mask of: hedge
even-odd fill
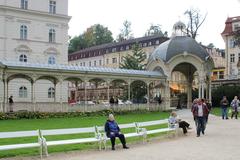
[[[94,112],[53,112],[30,112],[26,111],[22,112],[2,113],[0,113],[0,120],[21,119],[38,119],[57,118],[64,118],[81,117],[100,116],[106,116],[110,114],[111,113],[113,113],[117,115],[129,114],[136,113],[142,113],[153,112],[155,111],[143,110],[125,111],[114,111],[110,109],[111,110],[105,110]]]

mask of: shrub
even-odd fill
[[[217,88],[212,91],[212,105],[218,107],[220,106],[220,100],[221,100],[223,96],[227,96],[227,98],[230,104],[231,100],[235,97],[233,96],[238,96],[239,98],[240,94],[240,86],[221,86]]]

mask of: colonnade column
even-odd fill
[[[63,103],[62,92],[62,87],[63,79],[60,79],[59,81],[60,87],[59,85],[60,89],[59,87],[60,92],[59,93],[60,101],[59,101],[61,105]]]
[[[6,103],[5,105],[6,101],[5,93],[6,95],[5,90],[6,86],[5,83],[6,81],[5,74],[2,74],[0,78],[0,79],[3,83],[3,91],[2,104],[1,103],[2,107],[2,112],[5,112]]]
[[[88,79],[85,78],[84,81],[84,103],[86,106],[87,102],[87,85]]]
[[[198,87],[198,98],[201,98],[202,97],[201,92],[202,94],[201,90],[202,92],[202,86],[201,82],[199,82]]]
[[[78,81],[75,81],[75,98],[74,96],[75,101],[77,101],[77,97],[78,87]]]
[[[165,84],[164,93],[164,106],[165,104],[164,109],[170,109],[171,106],[169,105],[171,105],[170,102],[171,101],[170,96],[170,91],[169,80],[166,80]]]
[[[56,102],[56,95],[57,91],[56,93],[57,89],[56,87],[57,83],[55,79],[54,82],[54,93],[55,91],[54,98],[54,102]]]
[[[107,99],[109,103],[110,100],[110,80],[106,80],[107,88]]]
[[[31,94],[32,92],[31,97],[31,101],[33,106],[33,110],[35,113],[36,109],[36,104],[35,91],[35,85],[36,81],[34,78],[33,81],[31,83]]]
[[[147,81],[146,83],[147,85],[147,102],[149,105],[150,101],[150,89],[149,88],[150,82]]]
[[[127,81],[128,85],[128,100],[131,101],[131,80],[129,80]]]
[[[189,82],[188,85],[188,89],[187,94],[188,92],[187,97],[187,108],[191,108],[192,104],[192,82]]]
[[[211,80],[209,80],[209,86],[208,90],[209,94],[208,92],[209,97],[208,98],[210,103],[212,103],[212,92],[211,94],[212,90],[211,86],[212,88],[211,84]]]
[[[205,83],[202,83],[202,88],[200,89],[202,89],[201,93],[202,97],[200,98],[205,98]]]

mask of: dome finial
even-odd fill
[[[172,37],[181,36],[186,36],[186,26],[183,22],[179,20],[179,21],[174,24],[173,29]]]

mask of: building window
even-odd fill
[[[27,88],[25,86],[21,86],[19,89],[19,98],[27,98]]]
[[[98,65],[97,64],[96,60],[95,62],[94,60],[94,66]]]
[[[159,44],[159,40],[157,40],[156,43],[157,46]]]
[[[81,61],[80,66],[82,66],[82,62]]]
[[[123,51],[124,49],[124,47],[122,45],[120,48],[120,51]]]
[[[54,1],[50,0],[49,5],[49,13],[56,14],[56,1]]]
[[[117,58],[112,58],[112,63],[114,63],[112,64],[117,63]]]
[[[106,59],[106,64],[109,64],[109,59]]]
[[[50,29],[49,32],[49,42],[52,43],[56,41],[56,31],[54,29]]]
[[[151,46],[152,44],[152,42],[149,42],[148,45]]]
[[[99,64],[101,67],[102,63],[102,60],[99,60]]]
[[[52,87],[51,86],[48,90],[48,98],[54,98],[55,96],[55,89]]]
[[[85,62],[83,62],[83,66],[85,66]]]
[[[91,61],[89,61],[89,66],[91,66]]]
[[[147,47],[147,43],[143,43],[143,47]]]
[[[52,65],[55,64],[56,64],[56,58],[54,56],[50,56],[48,59],[48,64]]]
[[[21,8],[24,9],[28,9],[28,0],[21,0]]]
[[[235,47],[235,43],[233,39],[230,39],[229,42],[229,46],[230,48],[234,48]]]
[[[22,62],[27,62],[27,56],[23,54],[19,56],[19,61]]]
[[[224,71],[220,71],[219,74],[219,79],[224,79]]]
[[[20,39],[26,40],[27,38],[27,26],[23,25],[21,25],[20,30]]]
[[[235,54],[230,54],[230,62],[233,63],[235,62]]]
[[[130,50],[128,49],[130,48],[127,44],[126,49],[126,50]]]

